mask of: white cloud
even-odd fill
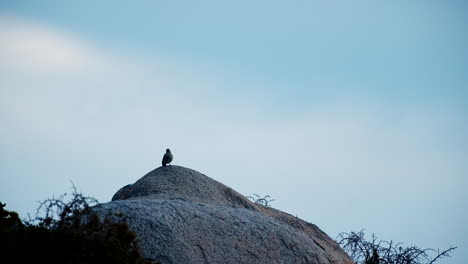
[[[103,61],[97,53],[83,42],[66,33],[26,20],[17,17],[5,15],[0,15],[0,65],[10,70],[45,72],[55,71],[56,72],[64,72],[84,70],[88,67],[95,67]]]

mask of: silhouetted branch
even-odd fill
[[[441,252],[438,249],[437,252],[437,256],[431,260],[432,261],[428,263],[431,264],[436,263],[434,262],[440,258],[445,257],[450,257],[450,253],[458,247],[451,246],[450,248]]]
[[[97,199],[86,196],[78,191],[75,185],[71,181],[72,187],[71,199],[67,199],[67,193],[63,194],[56,198],[55,197],[49,198],[41,202],[36,212],[36,218],[31,221],[35,222],[47,228],[61,228],[65,225],[71,224],[76,217],[83,215],[89,212],[90,207],[95,205],[98,203]]]
[[[435,249],[421,249],[416,246],[403,247],[402,243],[396,243],[392,241],[379,240],[374,234],[371,235],[371,239],[369,241],[365,239],[364,229],[358,232],[340,233],[337,238],[337,241],[357,264],[432,264],[443,257],[450,257],[450,253],[457,248],[452,246],[448,249],[441,252],[437,249],[437,254],[434,258],[429,255],[430,252],[435,252]]]

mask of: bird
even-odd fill
[[[173,161],[173,156],[170,150],[171,149],[166,149],[166,152],[163,157],[162,162],[162,166],[166,166],[167,164],[171,163],[172,159]]]

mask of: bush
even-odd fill
[[[373,233],[370,240],[366,240],[365,235],[363,230],[358,232],[342,233],[338,235],[337,242],[351,257],[357,264],[432,264],[444,257],[449,257],[451,252],[457,248],[455,247],[451,247],[443,251],[431,249],[422,249],[416,246],[404,247],[402,243],[396,243],[392,241],[379,240]]]
[[[22,222],[17,213],[5,210],[5,204],[0,204],[0,240],[1,256],[0,263],[7,263],[12,260],[18,263],[141,263],[151,263],[143,259],[139,251],[135,233],[129,230],[122,215],[114,215],[111,219],[121,219],[111,221],[109,216],[102,220],[92,212],[91,205],[97,204],[97,200],[79,193],[73,185],[73,191],[70,199],[66,199],[66,193],[58,198],[47,199],[40,204],[35,219]]]

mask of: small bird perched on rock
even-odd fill
[[[166,152],[163,157],[162,162],[162,166],[166,166],[167,164],[171,163],[172,159],[173,161],[173,156],[169,148],[168,150],[167,148]]]

